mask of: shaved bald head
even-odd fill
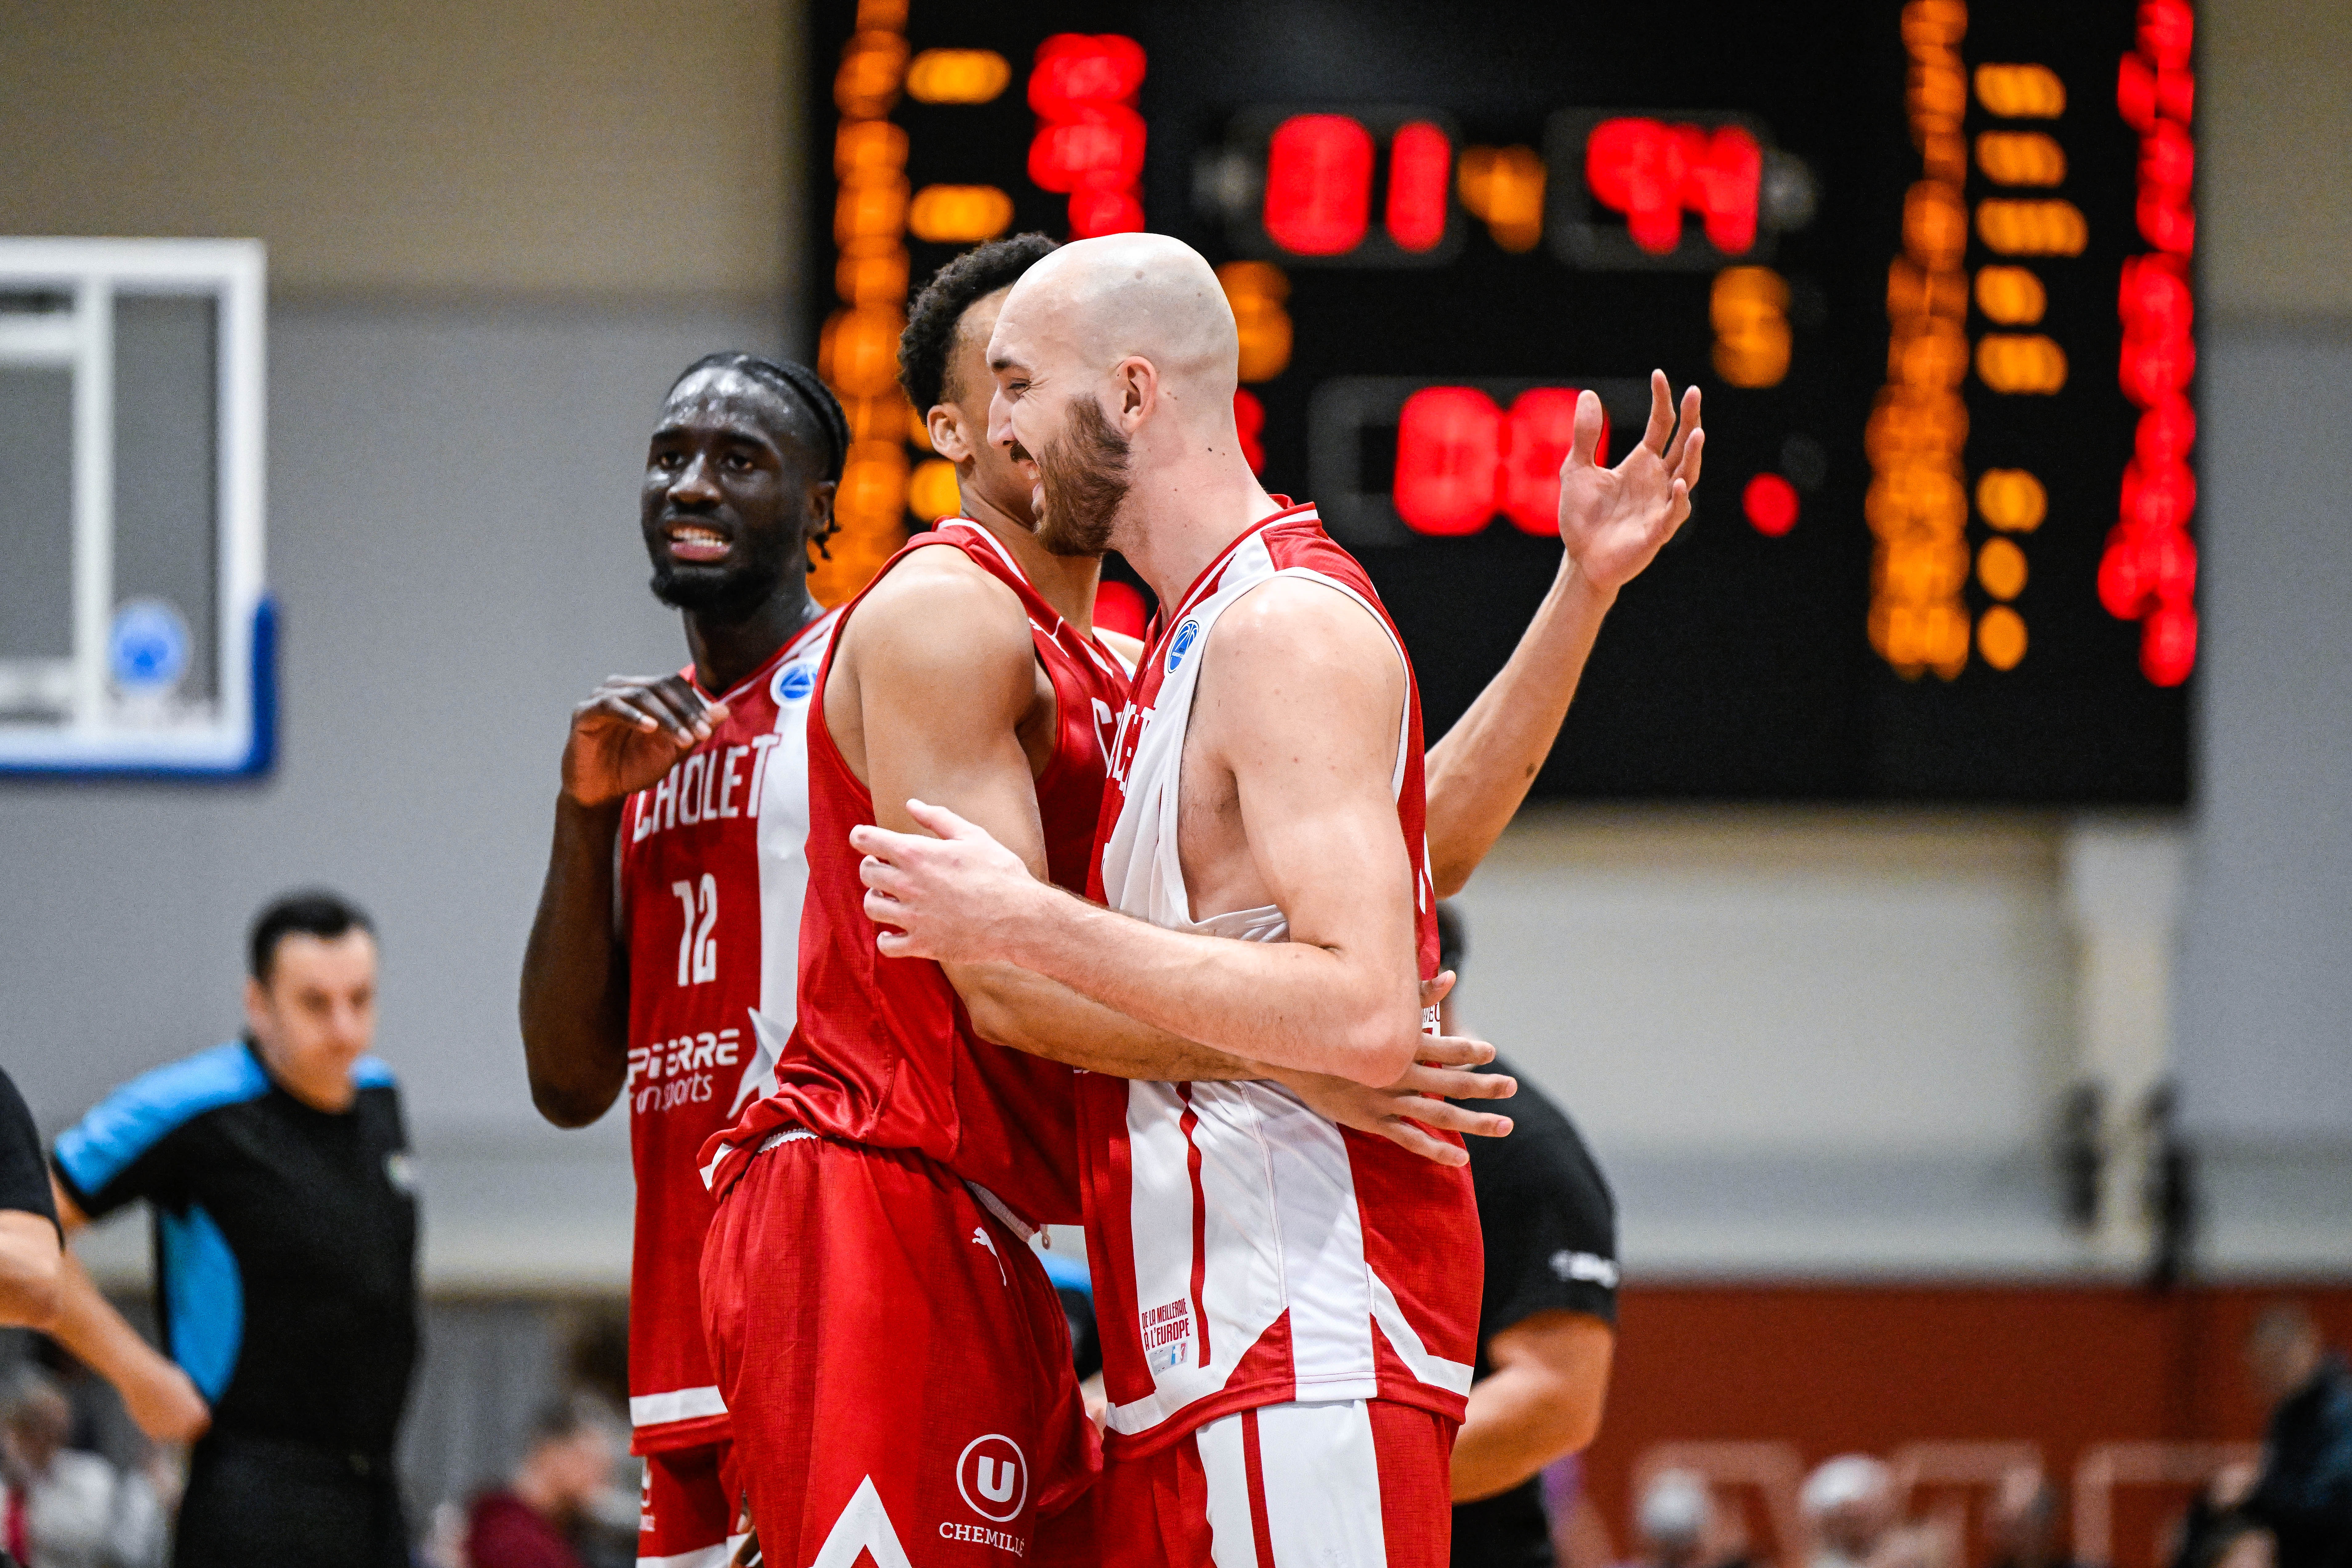
[[[1234,319],[1214,271],[1199,253],[1177,239],[1152,234],[1126,234],[1073,242],[1041,260],[1013,286],[999,321],[1011,316],[1016,334],[1028,329],[1034,312],[1105,371],[1130,355],[1150,360],[1160,370],[1165,395],[1221,401],[1228,408],[1237,382],[1238,338]]]
[[[1036,472],[1040,541],[1065,553],[1098,553],[1109,542],[1129,489],[1167,465],[1229,453],[1246,477],[1232,415],[1238,370],[1238,334],[1223,289],[1205,258],[1179,240],[1154,234],[1125,234],[1074,242],[1040,259],[1013,285],[998,316],[987,353],[999,384],[988,434]]]

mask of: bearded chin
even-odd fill
[[[1037,454],[1044,500],[1035,534],[1040,544],[1056,556],[1097,557],[1108,552],[1118,510],[1130,490],[1129,442],[1109,423],[1092,398],[1080,397],[1073,407],[1068,432]]]
[[[741,564],[719,571],[685,567],[664,558],[656,561],[648,588],[661,603],[674,609],[710,616],[719,621],[738,620],[751,614],[776,592],[783,577],[781,563],[756,557]]]

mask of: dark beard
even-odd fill
[[[649,587],[656,597],[667,606],[724,622],[742,620],[776,594],[785,576],[784,563],[761,548],[755,536],[741,563],[720,569],[677,563],[664,549],[656,555]]]
[[[1098,557],[1108,550],[1116,517],[1132,485],[1129,470],[1129,442],[1109,422],[1093,397],[1080,395],[1072,408],[1068,431],[1036,454],[1044,495],[1035,535],[1040,544],[1056,555]]]

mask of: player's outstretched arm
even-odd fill
[[[1678,422],[1665,375],[1653,372],[1651,416],[1642,439],[1614,468],[1601,468],[1594,459],[1603,423],[1600,400],[1590,390],[1580,395],[1572,447],[1562,466],[1559,521],[1565,550],[1555,582],[1507,663],[1427,756],[1428,835],[1433,878],[1440,899],[1457,893],[1517,812],[1557,737],[1602,624],[1621,588],[1644,569],[1688,516],[1704,447],[1698,388],[1685,391]]]
[[[1258,897],[1286,911],[1291,940],[1260,944],[1168,931],[1078,900],[1031,878],[1018,857],[959,815],[910,798],[908,814],[940,839],[863,827],[854,834],[883,952],[964,963],[1004,962],[1037,972],[1133,1018],[1250,1060],[1385,1087],[1411,1067],[1421,1035],[1415,964],[1413,868],[1400,837],[1391,784],[1406,692],[1405,670],[1384,630],[1354,601],[1318,584],[1277,577],[1227,610],[1213,631],[1191,718],[1189,759],[1232,793]],[[1197,897],[1222,898],[1211,879],[1188,866]]]
[[[560,1127],[584,1126],[603,1115],[619,1094],[626,1077],[627,955],[615,920],[615,850],[623,805],[630,795],[655,784],[726,717],[724,706],[708,702],[682,677],[612,677],[574,710],[563,759],[550,860],[522,969],[520,1013],[533,1101],[542,1117]]]

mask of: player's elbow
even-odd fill
[[[53,1242],[47,1247],[11,1247],[0,1282],[0,1318],[13,1326],[47,1331],[56,1322],[62,1301],[62,1260]]]
[[[1588,1448],[1599,1435],[1605,1404],[1606,1383],[1596,1380],[1580,1384],[1570,1384],[1554,1406],[1554,1423],[1547,1436],[1548,1452],[1538,1467]]]
[[[559,1128],[571,1130],[587,1127],[601,1118],[617,1096],[617,1090],[608,1089],[601,1092],[579,1085],[559,1082],[534,1073],[530,1080],[532,1104],[543,1120]]]
[[[1412,1066],[1423,1037],[1417,1014],[1399,1014],[1392,1008],[1384,1007],[1360,1019],[1349,1029],[1345,1045],[1346,1061],[1336,1068],[1338,1074],[1375,1089],[1395,1083]]]

